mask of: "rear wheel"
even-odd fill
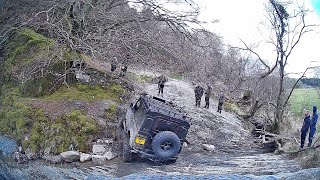
[[[181,147],[181,145],[179,137],[174,133],[170,131],[164,131],[157,134],[156,135],[153,139],[152,144],[152,149],[156,157],[161,159],[162,160],[167,160],[176,155],[179,151]]]
[[[124,162],[131,162],[132,160],[132,154],[130,144],[129,142],[130,138],[129,134],[124,131],[123,136],[123,158]]]

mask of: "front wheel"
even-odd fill
[[[130,138],[129,134],[124,131],[123,136],[123,158],[124,162],[131,162],[132,160],[132,154],[130,144],[129,142]]]
[[[174,133],[170,131],[164,131],[155,135],[152,142],[152,149],[156,157],[162,160],[167,160],[176,155],[179,151],[181,147],[181,145],[179,137]]]

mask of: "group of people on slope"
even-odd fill
[[[199,85],[197,85],[194,90],[195,96],[195,98],[196,104],[194,104],[198,107],[200,107],[201,101],[203,94],[203,92],[205,95],[205,104],[204,108],[209,108],[209,104],[212,88],[210,85],[208,85],[206,90],[205,93],[204,92],[204,88]],[[218,99],[218,107],[217,112],[221,113],[222,107],[224,103],[225,99],[225,96],[222,90],[221,89]]]
[[[196,86],[194,90],[195,96],[196,106],[199,107],[200,107],[201,101],[203,94],[205,94],[205,104],[204,108],[209,108],[209,104],[212,88],[209,84],[205,92],[204,91],[203,86],[202,88],[199,84],[198,86]],[[166,81],[167,83],[167,78],[163,75],[162,75],[158,77],[158,95],[164,96],[163,95],[163,91],[164,87]],[[219,99],[218,108],[217,112],[221,113],[222,108],[225,98],[223,91],[221,91],[219,95]]]
[[[303,149],[304,147],[305,141],[308,131],[309,131],[308,143],[308,147],[310,147],[312,145],[312,141],[315,133],[316,131],[316,127],[318,119],[317,108],[316,106],[313,106],[313,113],[311,118],[308,110],[305,110],[305,115],[303,124],[301,130],[301,140],[300,149]]]
[[[111,64],[111,73],[113,73],[117,68],[117,66],[120,66],[120,72],[119,76],[122,77],[124,77],[126,75],[128,67],[127,63],[122,63],[121,65],[117,65],[117,61],[116,59],[112,61]]]

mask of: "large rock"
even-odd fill
[[[28,159],[26,155],[19,152],[15,152],[12,156],[19,164],[28,163]]]
[[[43,159],[50,162],[54,164],[61,163],[63,160],[61,156],[62,155],[57,155],[53,156],[49,155],[45,155],[41,157],[43,158],[41,159]]]
[[[104,156],[107,160],[110,160],[114,158],[115,157],[113,153],[110,151],[109,151],[105,153]]]
[[[103,155],[106,151],[106,149],[104,145],[93,145],[93,146],[92,150],[93,154],[98,155]]]
[[[67,152],[63,152],[60,154],[62,158],[65,162],[70,162],[79,161],[80,159],[80,153],[77,151],[65,151]]]
[[[215,146],[213,145],[207,144],[203,144],[202,146],[204,150],[210,151],[214,151],[215,150]]]
[[[35,160],[39,158],[39,157],[35,152],[28,148],[25,150],[25,154],[29,160]]]
[[[99,164],[102,164],[106,162],[106,157],[103,155],[92,155],[92,162]]]
[[[91,160],[92,156],[89,154],[84,153],[80,153],[80,162],[83,162]]]

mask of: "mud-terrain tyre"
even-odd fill
[[[152,149],[157,159],[158,158],[161,160],[167,160],[179,153],[179,149],[180,151],[181,143],[179,137],[174,133],[170,131],[164,131],[155,135],[152,142]]]
[[[130,139],[129,134],[124,131],[123,134],[123,161],[126,162],[131,162],[132,160],[132,155],[131,148],[129,142]]]

